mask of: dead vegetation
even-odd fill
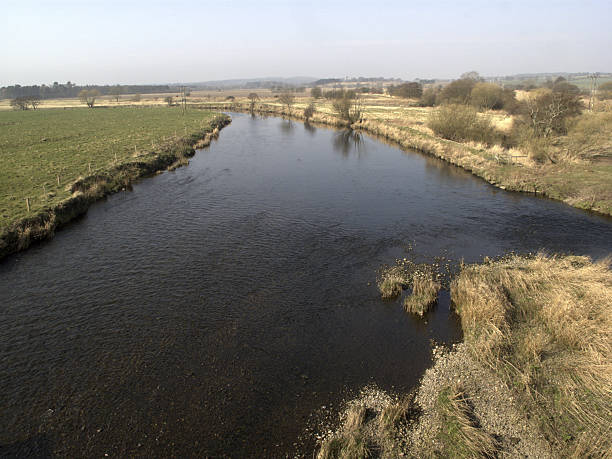
[[[337,431],[330,435],[322,441],[317,453],[317,459],[345,459],[376,458],[396,458],[401,452],[401,442],[397,440],[401,433],[401,428],[409,424],[415,418],[417,413],[414,403],[414,397],[394,398],[383,392],[371,387],[366,387],[356,399],[351,401],[341,415],[341,422]]]
[[[404,301],[404,307],[407,312],[413,313],[422,317],[436,301],[441,285],[435,278],[433,272],[424,272],[420,271],[413,274],[412,283],[412,294],[406,297]]]
[[[423,316],[431,307],[436,302],[439,290],[442,288],[441,275],[437,270],[438,263],[416,263],[405,258],[396,260],[395,265],[389,266],[384,266],[379,272],[377,279],[377,285],[383,299],[394,299],[401,295],[405,289],[410,291],[404,299],[403,304],[406,312],[412,313]]]
[[[452,285],[451,296],[461,318],[466,342],[474,358],[491,368],[514,391],[527,415],[534,420],[535,425],[556,450],[568,457],[609,457],[612,449],[612,391],[612,273],[609,268],[610,259],[594,262],[585,257],[569,256],[564,257],[540,255],[530,258],[513,256],[493,262],[466,267]]]

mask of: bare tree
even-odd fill
[[[291,107],[294,105],[295,101],[295,96],[292,94],[288,92],[283,92],[279,97],[279,101],[282,104],[287,106],[287,109],[289,113],[290,116],[291,113]]]
[[[100,92],[96,89],[84,89],[79,92],[79,98],[81,102],[87,104],[88,108],[93,108],[95,103],[96,98],[100,96]]]
[[[305,121],[308,122],[315,112],[315,106],[314,102],[312,102],[304,109],[304,113]]]
[[[29,102],[28,102],[26,97],[18,97],[16,98],[11,100],[9,105],[15,109],[25,110],[28,110],[29,106]]]
[[[363,113],[363,107],[361,99],[358,97],[354,98],[344,97],[335,101],[334,101],[332,105],[334,110],[340,118],[346,121],[351,124],[361,121]]]
[[[253,114],[256,101],[259,100],[259,96],[255,92],[251,92],[250,94],[249,92],[248,98],[250,101],[250,110]]]
[[[556,92],[544,89],[537,92],[533,96],[529,97],[524,100],[524,111],[535,134],[540,137],[548,137],[554,133],[564,134],[566,130],[566,119],[580,114],[582,106],[579,96],[570,93]]]
[[[164,100],[167,104],[169,107],[173,105],[173,100],[174,100],[173,96],[168,96],[164,98]]]
[[[123,90],[121,86],[120,85],[116,85],[112,87],[111,87],[109,91],[109,93],[116,101],[118,104],[121,95],[123,92]]]
[[[41,100],[39,96],[31,96],[27,98],[29,103],[35,111],[37,109],[41,102]]]
[[[310,93],[311,97],[317,99],[322,97],[322,90],[320,87],[316,86],[312,88]]]

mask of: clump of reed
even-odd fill
[[[465,340],[475,357],[497,372],[508,385],[514,388],[522,407],[550,443],[569,457],[609,457],[612,446],[612,312],[612,275],[609,259],[593,262],[588,257],[568,256],[549,256],[541,253],[531,257],[512,256],[502,259],[464,267],[451,286],[451,297],[461,319]]]
[[[441,287],[441,283],[436,280],[433,271],[418,271],[413,274],[412,281],[412,294],[406,297],[404,301],[404,307],[407,312],[413,313],[422,317],[436,301],[438,293]]]
[[[391,266],[392,267],[383,268],[378,278],[377,285],[383,299],[390,299],[395,298],[401,294],[404,287],[409,285],[410,281],[410,273],[405,270],[401,265]]]

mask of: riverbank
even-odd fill
[[[309,121],[335,127],[359,129],[395,143],[402,148],[415,150],[441,159],[466,170],[503,190],[529,193],[561,201],[571,206],[610,216],[612,212],[612,162],[603,161],[594,163],[576,161],[553,164],[538,164],[498,146],[489,147],[480,144],[455,142],[435,136],[425,125],[431,108],[383,106],[372,105],[367,98],[364,103],[364,116],[360,122],[350,125],[335,114],[328,103],[319,102]],[[277,102],[259,102],[254,105],[254,112],[266,116],[283,116],[305,121],[304,111],[306,104],[301,102],[290,109]],[[198,106],[205,108],[251,112],[251,105],[247,101],[205,103]],[[495,119],[498,124],[508,123],[509,118]]]
[[[515,256],[464,267],[451,285],[451,296],[464,328],[464,342],[450,349],[434,348],[434,366],[427,371],[413,396],[395,399],[384,394],[373,397],[371,391],[348,403],[338,430],[323,441],[318,458],[365,457],[365,452],[376,457],[608,457],[611,446],[612,396],[608,389],[612,382],[612,276],[609,259],[595,263],[585,257],[568,256],[561,257],[540,255],[529,258]]]
[[[183,117],[179,111],[166,108],[119,108],[111,109],[40,110],[35,113],[7,112],[2,114],[2,126],[6,134],[3,139],[3,155],[2,214],[0,229],[0,258],[27,248],[33,243],[52,237],[55,231],[87,210],[91,204],[109,194],[126,188],[139,178],[186,164],[197,148],[206,147],[230,121],[228,116],[192,111]],[[185,133],[177,134],[179,128]]]

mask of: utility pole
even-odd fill
[[[589,110],[592,111],[594,107],[594,103],[595,93],[597,89],[597,80],[599,77],[599,73],[594,73],[589,75],[589,78],[591,82],[590,87],[591,91],[589,103]]]

